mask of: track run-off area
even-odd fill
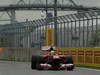
[[[30,66],[32,64],[28,62],[16,62],[4,61],[0,61],[0,75],[99,75],[100,74],[100,70],[92,69],[84,68],[74,67],[76,68],[72,71],[62,70],[52,71],[54,70],[41,70],[43,71],[36,70],[32,70]]]

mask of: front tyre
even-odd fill
[[[36,55],[32,55],[31,62],[31,69],[36,69],[37,60],[37,56]]]
[[[39,65],[42,63],[44,63],[44,60],[42,56],[37,56],[37,61],[36,65],[38,70],[43,70],[43,68]]]

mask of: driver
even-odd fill
[[[55,55],[55,51],[52,45],[50,48],[50,55]]]
[[[55,51],[50,51],[51,56],[52,55],[55,55]]]

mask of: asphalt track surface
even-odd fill
[[[45,70],[41,71],[37,70],[31,70],[30,65],[30,63],[16,62],[10,62],[4,61],[0,61],[0,75],[100,75],[100,70],[93,69],[81,68],[76,67],[73,71],[62,70],[58,71]]]

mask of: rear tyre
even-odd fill
[[[73,60],[72,56],[67,56],[66,63],[67,64],[73,64],[73,65],[67,67],[67,71],[68,70],[70,71],[74,69],[74,64]]]
[[[72,56],[67,56],[66,59],[66,64],[73,64],[73,60]]]

